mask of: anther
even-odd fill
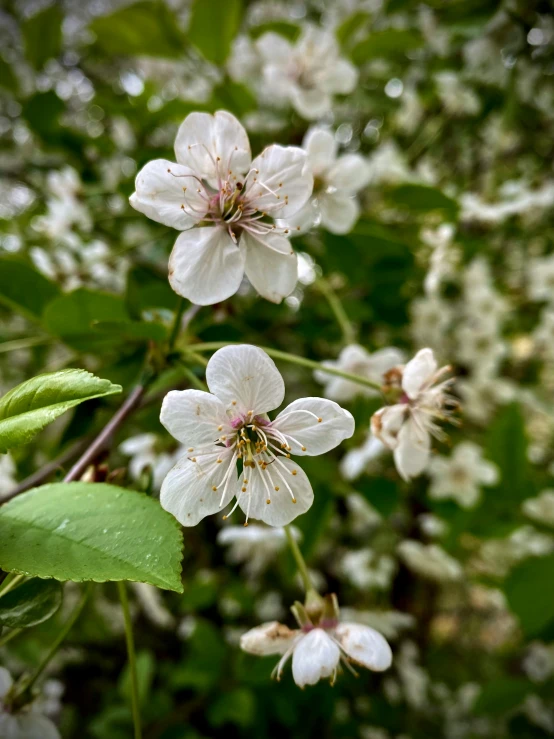
[[[190,453],[194,451],[194,448],[190,447],[192,448],[188,448],[188,452]]]
[[[222,431],[223,430],[223,426],[221,425],[219,426],[218,427],[218,431]]]
[[[233,399],[232,404],[234,407],[237,403],[237,401],[235,400],[234,401]]]
[[[217,490],[217,486],[212,486],[212,489],[215,493]]]
[[[292,470],[292,474],[293,476],[297,475],[297,470],[295,469],[296,470]]]
[[[247,488],[243,486],[242,488],[242,492],[246,492],[247,490]]]
[[[271,502],[270,498],[269,500],[268,498],[266,501],[266,505],[267,504],[269,505]]]
[[[301,449],[304,453],[306,451],[306,447],[304,445],[303,447],[302,445]]]
[[[191,460],[192,462],[196,462],[196,457],[192,457]]]
[[[296,498],[292,498],[292,503],[295,504],[296,504],[297,501]]]
[[[275,486],[275,491],[279,491],[280,490],[279,486]]]
[[[321,423],[323,420],[321,417],[318,417],[318,423]]]

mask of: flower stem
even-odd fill
[[[13,700],[14,705],[18,703],[23,704],[27,702],[25,696],[29,695],[32,688],[58,650],[61,645],[75,624],[84,608],[92,590],[93,582],[86,583],[84,592],[79,602],[55,639],[48,652],[34,672],[28,677],[21,682],[14,695]]]
[[[5,595],[13,589],[20,581],[24,579],[25,575],[15,575],[14,573],[10,573],[4,581],[2,589],[0,591],[0,598]]]
[[[141,739],[142,735],[141,726],[139,698],[138,684],[133,631],[125,582],[121,581],[117,583],[124,618],[126,639],[130,675],[131,689],[131,697],[134,731],[134,735],[135,739]]]
[[[176,309],[173,323],[169,340],[169,351],[172,351],[174,347],[180,331],[182,322],[182,319],[185,307],[185,301],[183,297],[179,297]]]
[[[326,366],[319,362],[268,347],[261,346],[260,348],[270,356],[280,360],[300,365],[315,370],[319,370],[331,375],[337,376],[361,385],[380,391],[382,389],[380,384],[361,376]],[[239,344],[242,342],[210,342],[206,343],[191,344],[190,347],[196,352],[204,352],[215,351],[226,346],[234,344]]]
[[[354,328],[347,315],[342,303],[329,283],[326,279],[320,278],[314,283],[326,299],[341,329],[343,335],[344,343],[348,345],[356,342],[356,333]]]
[[[22,628],[14,628],[2,637],[0,637],[0,648],[4,646],[15,637],[22,633],[24,629]]]
[[[205,383],[192,372],[192,371],[184,362],[180,361],[178,364],[180,369],[193,387],[202,391],[207,391],[207,387]]]
[[[306,593],[307,594],[311,592],[317,592],[311,580],[307,566],[297,542],[291,530],[290,525],[286,525],[284,528],[286,534],[287,540],[296,563],[299,572],[303,582]]]

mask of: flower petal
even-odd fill
[[[273,32],[266,32],[259,37],[255,43],[256,48],[264,61],[269,64],[273,64],[278,60],[285,60],[289,59],[292,51],[292,47],[289,41],[280,34]]]
[[[236,469],[233,461],[233,470],[229,471],[233,450],[214,445],[210,455],[205,454],[194,462],[187,456],[182,457],[167,475],[161,486],[160,501],[163,508],[169,512],[184,526],[193,526],[206,516],[221,510],[230,502],[236,491]],[[231,477],[222,501],[223,487],[214,492],[213,486],[219,487],[228,472]],[[223,459],[222,463],[218,464],[216,459]]]
[[[346,59],[338,59],[332,65],[328,65],[323,79],[321,85],[327,92],[337,94],[348,94],[352,92],[357,84],[358,76],[358,69]]]
[[[290,90],[291,103],[293,107],[299,115],[307,120],[315,120],[322,117],[331,109],[332,103],[330,95],[321,89],[315,88],[305,88],[298,85],[293,85]]]
[[[433,351],[429,348],[424,348],[417,352],[414,358],[407,363],[403,371],[402,384],[403,389],[410,399],[416,398],[423,386],[427,383],[437,370],[437,362],[434,356]]]
[[[215,444],[219,437],[232,429],[223,403],[210,393],[194,389],[188,389],[181,391],[170,391],[163,400],[160,416],[160,421],[173,437],[188,447],[197,447]]]
[[[319,175],[330,169],[335,161],[337,152],[338,145],[333,135],[329,130],[320,128],[313,127],[308,130],[303,141],[303,147],[307,152],[309,165],[315,175]]]
[[[17,733],[13,735],[13,739],[61,739],[61,735],[55,725],[49,718],[33,712],[27,714],[23,714],[13,717],[17,724]],[[10,735],[1,734],[8,739],[10,739]]]
[[[430,434],[422,429],[414,422],[413,418],[409,418],[402,426],[398,434],[397,441],[397,445],[394,451],[394,456],[395,464],[399,473],[404,480],[408,481],[412,478],[417,476],[424,471],[429,461],[431,440]]]
[[[335,632],[336,637],[347,655],[357,663],[374,671],[382,671],[388,669],[392,662],[392,654],[389,644],[381,634],[372,628],[361,624],[344,622],[338,625]]]
[[[371,178],[371,169],[366,159],[362,156],[358,154],[353,153],[351,154],[346,154],[338,158],[332,169],[328,172],[326,180],[329,185],[345,192],[353,194],[364,188],[369,182]]]
[[[7,694],[11,688],[13,684],[13,680],[9,671],[5,668],[0,666],[0,699],[4,698]]]
[[[256,180],[252,177],[248,184],[246,193],[248,201],[259,210],[283,218],[287,218],[302,208],[311,196],[313,188],[313,176],[307,164],[307,154],[303,149],[291,146],[285,147],[275,144],[266,148],[252,163],[252,168],[256,173]]]
[[[179,128],[175,143],[175,152],[178,162],[188,166],[200,177],[214,182],[228,178],[230,169],[233,174],[244,175],[250,167],[251,151],[247,133],[238,120],[231,114],[225,111],[217,111],[214,115],[196,112],[190,113]]]
[[[206,370],[206,379],[209,389],[229,409],[235,401],[237,411],[245,413],[252,409],[257,416],[273,410],[283,402],[285,389],[283,379],[273,361],[263,350],[251,345],[226,346],[215,352],[209,361]]]
[[[207,207],[197,191],[198,185],[192,170],[187,167],[162,159],[157,159],[146,164],[136,176],[135,185],[135,191],[130,198],[130,204],[137,210],[155,221],[182,231],[187,230],[203,219],[207,211]]]
[[[408,407],[406,404],[396,404],[391,406],[387,406],[374,413],[371,419],[371,432],[386,446],[391,449],[395,449],[398,442],[398,435],[407,417]]]
[[[272,621],[261,625],[250,630],[241,636],[240,641],[240,646],[242,650],[251,654],[262,656],[279,654],[280,655],[284,654],[290,647],[299,634],[299,630],[292,630],[276,621]]]
[[[244,484],[245,476],[244,471],[240,479],[238,499],[241,510],[250,518],[263,521],[267,524],[276,527],[285,526],[309,509],[313,502],[313,491],[307,475],[296,462],[280,455],[276,460],[267,465],[265,469],[258,465],[254,468],[245,468],[248,482]],[[245,487],[247,492],[242,492]],[[267,500],[271,501],[268,505]]]
[[[294,455],[314,456],[328,452],[354,433],[355,424],[352,414],[331,400],[314,397],[295,400],[284,409],[270,425],[270,428],[276,429],[284,435]]]
[[[360,210],[357,200],[344,193],[337,192],[332,194],[323,194],[318,197],[318,202],[320,207],[321,219],[321,225],[330,232],[336,234],[345,234],[351,231],[358,219]]]
[[[236,293],[241,283],[244,273],[244,250],[235,244],[225,230],[217,227],[204,227],[192,229],[179,235],[172,251],[169,262],[169,283],[176,293],[199,305],[209,305],[223,301]]]
[[[289,241],[285,237],[275,233],[269,233],[262,236],[255,236],[245,231],[241,238],[241,244],[246,250],[246,257],[245,272],[252,285],[261,296],[274,303],[279,303],[293,291],[296,285],[298,277],[297,256],[291,248]]]
[[[292,669],[294,681],[300,687],[307,685],[314,685],[322,678],[331,676],[337,668],[340,658],[340,651],[337,645],[323,629],[315,628],[304,636],[298,643],[293,651]]]

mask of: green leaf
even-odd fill
[[[251,725],[254,719],[255,711],[255,699],[252,691],[244,687],[239,687],[218,696],[211,705],[208,711],[208,719],[211,725],[215,727],[219,727],[227,724],[231,724],[245,728]]]
[[[527,440],[524,421],[520,406],[516,402],[505,407],[496,417],[490,426],[487,445],[487,457],[499,466],[501,474],[500,484],[495,488],[496,493],[507,506],[513,510],[518,508],[518,503],[533,494],[534,490],[531,484],[532,476],[527,456]]]
[[[248,88],[241,84],[235,83],[230,80],[226,80],[213,90],[212,101],[214,104],[214,109],[226,109],[239,117],[255,109],[257,105],[256,98]]]
[[[57,2],[48,7],[29,18],[22,23],[22,33],[24,41],[26,58],[36,70],[40,70],[49,59],[57,57],[61,51],[62,39],[62,29],[63,13]]]
[[[549,586],[554,570],[554,554],[542,557],[531,557],[514,568],[504,583],[504,589],[510,608],[517,616],[523,630],[528,637],[534,637],[539,635],[543,629],[554,621],[554,590]]]
[[[74,482],[45,485],[18,496],[0,508],[0,567],[5,571],[60,580],[105,582],[127,580],[149,583],[161,588],[183,592],[180,576],[182,552],[182,535],[177,521],[160,506],[159,502],[143,494],[106,484]]]
[[[242,14],[242,0],[194,0],[188,32],[189,40],[202,54],[208,60],[219,65],[223,64],[227,58],[231,49],[232,42],[239,28]]]
[[[346,47],[350,45],[352,41],[352,37],[361,32],[368,24],[371,19],[371,14],[366,11],[356,11],[345,19],[338,27],[336,31],[336,35],[338,40],[341,45]]]
[[[86,352],[113,347],[118,344],[118,337],[103,334],[94,330],[92,324],[101,321],[128,321],[129,317],[123,301],[120,297],[110,294],[80,288],[71,293],[63,295],[49,304],[44,314],[45,327],[53,334],[59,337],[68,345],[80,351]]]
[[[477,715],[489,714],[498,715],[509,712],[520,704],[524,699],[526,695],[532,691],[532,684],[526,679],[505,677],[507,678],[501,678],[483,686],[474,706],[474,710]]]
[[[0,598],[0,627],[27,628],[44,622],[56,613],[62,603],[62,586],[56,581],[35,578],[25,582]]]
[[[423,46],[423,39],[419,34],[411,30],[403,29],[394,29],[390,29],[374,32],[354,46],[351,56],[355,62],[360,64],[373,59],[381,57],[402,57],[406,58],[406,52]]]
[[[96,35],[96,46],[108,56],[141,55],[172,58],[181,56],[184,52],[185,42],[175,17],[164,2],[146,1],[126,6],[109,15],[96,18],[88,27]]]
[[[159,323],[132,321],[99,321],[92,324],[94,330],[107,336],[113,336],[121,340],[139,341],[140,342],[152,340],[160,342],[166,339],[168,332],[167,327]]]
[[[153,653],[147,650],[140,650],[136,656],[136,668],[139,700],[142,706],[148,700],[155,673],[156,665],[156,660]],[[119,682],[119,690],[123,697],[130,701],[131,699],[131,676],[128,662],[121,675]]]
[[[45,307],[60,294],[58,287],[27,263],[16,258],[3,256],[0,260],[0,301],[13,310],[34,321],[40,321]]]
[[[252,38],[256,39],[268,32],[274,32],[293,42],[297,40],[301,31],[300,27],[296,24],[282,20],[271,21],[252,27],[249,31]]]
[[[446,195],[440,190],[431,186],[415,184],[402,184],[388,191],[387,198],[393,205],[403,207],[412,211],[421,213],[439,210],[446,211],[449,217],[455,217],[458,210],[458,205],[456,201]]]
[[[41,137],[47,140],[56,134],[59,134],[59,119],[65,108],[64,104],[53,90],[42,93],[37,93],[27,99],[23,105],[22,115],[27,121],[30,127]]]
[[[152,269],[142,265],[134,265],[128,273],[125,299],[129,312],[135,317],[141,317],[143,311],[162,308],[172,310],[176,307],[177,296],[169,286],[167,275],[162,276]]]
[[[69,409],[87,400],[121,392],[121,386],[113,384],[108,380],[98,378],[83,369],[67,369],[37,376],[17,386],[0,398],[0,453],[4,453],[13,448],[29,442],[43,428]]]
[[[12,66],[8,63],[0,56],[0,86],[14,93],[18,91],[18,81],[13,70]]]

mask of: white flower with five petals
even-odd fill
[[[307,23],[297,43],[293,44],[275,32],[264,33],[255,44],[262,59],[263,69],[263,80],[265,88],[276,102],[288,101],[300,116],[309,120],[316,120],[331,110],[333,98],[336,94],[346,95],[354,90],[358,77],[358,71],[352,63],[340,56],[339,46],[333,33]]]
[[[427,348],[419,351],[414,358],[403,367],[392,369],[390,375],[392,380],[399,383],[400,396],[397,403],[381,409],[372,416],[371,429],[374,435],[388,447],[393,450],[396,467],[402,478],[407,480],[422,473],[428,465],[430,457],[431,435],[442,439],[443,433],[437,424],[437,420],[444,420],[451,415],[452,409],[458,405],[445,390],[453,383],[452,379],[440,380],[451,369],[447,366],[439,369],[431,348]]]
[[[290,455],[311,456],[326,453],[354,433],[354,420],[350,413],[332,401],[319,398],[306,398],[293,401],[271,422],[267,413],[282,404],[285,391],[283,379],[270,357],[258,347],[246,345],[224,347],[212,356],[205,371],[209,392],[194,390],[172,391],[164,398],[160,419],[167,430],[187,448],[187,453],[168,474],[162,485],[160,499],[163,507],[170,512],[185,526],[193,526],[206,516],[221,510],[236,496],[237,500],[231,514],[239,505],[247,519],[254,518],[273,526],[284,526],[309,509],[313,501],[313,491],[307,476]],[[237,479],[237,463],[241,463],[242,471]]]
[[[287,227],[279,228],[272,220],[276,218],[287,218],[303,207],[312,193],[314,179],[306,165],[307,159],[304,151],[296,147],[268,146],[253,162],[247,133],[235,117],[223,110],[214,114],[190,113],[179,129],[175,143],[176,164],[161,158],[150,162],[137,174],[134,193],[130,199],[131,206],[156,221],[182,231],[175,244],[169,261],[169,281],[175,292],[197,304],[208,305],[223,301],[236,293],[245,273],[258,293],[268,300],[278,303],[293,291],[297,280],[297,260],[288,240],[291,230]]]
[[[356,194],[368,184],[371,178],[371,171],[366,159],[357,153],[347,153],[337,157],[338,144],[330,131],[319,128],[311,128],[304,137],[303,146],[307,153],[309,165],[314,176],[314,198],[297,213],[287,221],[290,227],[306,231],[314,225],[320,224],[331,233],[340,234],[348,233],[353,227],[358,219],[360,210]]]
[[[352,662],[374,671],[384,671],[390,667],[392,660],[392,652],[385,638],[375,629],[361,624],[349,622],[339,622],[337,617],[323,617],[315,624],[305,615],[305,611],[300,606],[300,613],[304,614],[304,618],[299,619],[302,623],[299,629],[290,629],[286,626],[275,621],[263,624],[242,635],[240,645],[244,651],[258,656],[275,655],[282,655],[273,673],[279,681],[284,667],[288,660],[292,655],[292,672],[295,683],[300,687],[316,684],[320,679],[328,677],[334,682],[338,668],[341,663],[355,673],[351,666]],[[298,603],[292,610],[298,618]]]

